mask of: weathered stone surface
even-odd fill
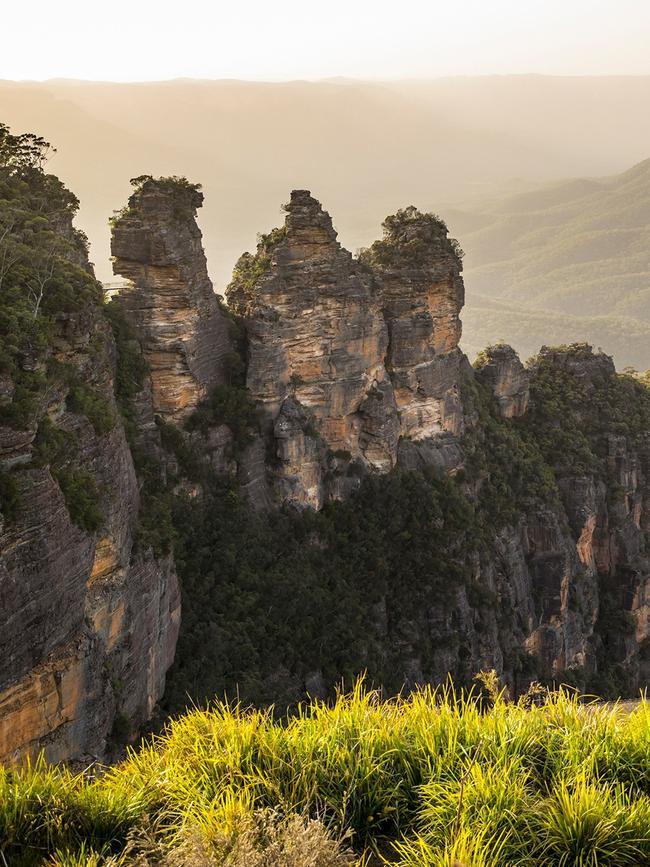
[[[516,429],[531,411],[530,390],[537,368],[525,368],[509,346],[490,347],[473,372],[458,344],[464,292],[458,250],[440,219],[409,208],[386,220],[383,238],[357,259],[340,247],[329,216],[307,191],[293,191],[284,227],[261,238],[256,256],[243,256],[227,296],[247,334],[246,384],[263,411],[262,434],[235,453],[233,433],[225,423],[183,434],[194,453],[219,473],[236,473],[253,506],[271,508],[283,502],[319,509],[329,500],[349,498],[365,474],[401,469],[454,475],[474,507],[490,479],[488,470],[470,478],[466,431],[481,439],[484,420],[469,398],[464,406],[461,385],[473,377],[491,390],[498,407],[490,422]],[[74,527],[51,469],[34,461],[34,430],[0,430],[1,466],[20,468],[22,503],[17,520],[0,523],[0,759],[18,759],[43,747],[51,760],[105,754],[112,721],[122,713],[137,726],[152,712],[173,655],[181,609],[172,560],[158,560],[133,546],[139,489],[121,424],[99,436],[86,419],[67,410],[65,389],[49,395],[46,411],[59,428],[74,433],[79,446],[76,465],[90,469],[100,491],[104,524],[93,535]],[[532,492],[507,526],[489,528],[480,550],[457,555],[469,578],[395,624],[385,596],[367,614],[389,635],[402,667],[394,676],[408,685],[444,680],[449,672],[469,681],[478,668],[497,668],[519,692],[533,676],[596,675],[609,612],[629,622],[608,641],[607,652],[636,686],[650,679],[650,563],[645,551],[650,524],[650,431],[643,444],[616,428],[602,437],[604,469],[557,471],[559,495],[544,499]],[[133,406],[137,443],[159,463],[161,476],[180,469],[162,449],[156,415],[181,424],[213,387],[224,383],[232,342],[208,278],[194,214],[202,198],[193,190],[146,180],[116,223],[113,242],[116,270],[130,281],[119,297],[151,370]],[[113,345],[96,311],[78,317],[61,316],[52,345],[56,359],[72,365],[113,406]],[[611,360],[601,354],[544,349],[541,356],[580,383],[582,398],[574,416],[587,422],[594,384],[616,376]],[[283,670],[267,687],[291,698],[300,687],[296,673]],[[320,672],[312,671],[306,688],[325,693]],[[0,401],[11,399],[13,383],[0,380]],[[417,649],[444,638],[429,659]]]
[[[220,311],[208,273],[195,211],[202,205],[203,195],[191,185],[164,179],[158,180],[148,179],[130,196],[128,208],[114,222],[111,245],[114,273],[125,278],[127,283],[119,292],[119,301],[137,332],[149,367],[154,411],[170,421],[180,421],[192,412],[212,387],[224,381],[224,358],[232,349],[227,319]]]
[[[410,206],[384,221],[384,237],[364,252],[363,259],[372,267],[381,284],[384,316],[388,328],[389,344],[385,363],[393,385],[400,418],[400,434],[416,441],[433,437],[445,431],[458,435],[463,434],[464,424],[459,389],[460,368],[467,362],[458,347],[461,334],[460,312],[464,302],[464,286],[461,274],[462,263],[442,221],[429,214],[423,214]]]
[[[248,334],[247,386],[264,409],[279,465],[275,473],[281,498],[297,504],[320,507],[327,498],[341,496],[340,473],[332,474],[325,458],[327,451],[359,461],[367,472],[386,472],[397,464],[399,436],[421,441],[464,430],[458,382],[468,363],[458,348],[463,290],[460,261],[442,225],[410,209],[403,230],[386,230],[386,236],[358,262],[338,244],[330,216],[306,190],[292,191],[284,227],[262,237],[255,257],[244,253],[228,291],[229,304],[242,319]],[[288,399],[306,412],[299,432],[284,419]],[[322,440],[324,449],[304,439]]]
[[[527,409],[529,398],[529,375],[515,351],[509,346],[505,344],[499,344],[487,348],[481,353],[478,362],[475,366],[477,378],[492,389],[504,418],[513,418],[523,415]]]
[[[95,484],[102,521],[97,532],[88,532],[73,523],[56,478],[34,451],[35,426],[27,430],[0,429],[0,466],[19,468],[12,474],[19,488],[18,513],[0,523],[0,760],[14,761],[42,750],[52,761],[106,756],[116,715],[127,716],[135,731],[150,715],[154,704],[163,694],[165,673],[173,660],[181,606],[173,562],[156,560],[147,551],[137,552],[134,543],[139,504],[138,486],[130,453],[114,399],[115,347],[110,329],[98,307],[90,307],[77,314],[64,314],[56,321],[50,352],[53,361],[67,364],[113,415],[114,422],[109,431],[98,433],[86,417],[72,412],[67,403],[68,388],[63,382],[45,392],[43,410],[58,430],[68,435],[72,444],[64,458],[67,471],[83,470]]]

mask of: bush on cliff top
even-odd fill
[[[449,688],[385,702],[360,687],[330,705],[308,704],[294,717],[276,722],[270,714],[219,704],[196,710],[170,724],[165,733],[130,753],[126,761],[94,779],[38,764],[23,771],[0,770],[0,850],[5,862],[16,866],[78,864],[189,867],[194,864],[330,867],[347,862],[341,838],[358,853],[382,850],[388,862],[403,867],[438,867],[462,858],[464,864],[530,867],[567,867],[571,865],[637,867],[650,861],[650,704],[643,702],[628,716],[614,706],[584,706],[564,692],[545,696],[543,705],[510,704],[497,694],[488,709],[477,694],[459,695]]]
[[[448,238],[448,229],[444,220],[438,214],[421,212],[414,206],[410,205],[387,217],[382,224],[383,238],[374,242],[369,248],[361,250],[359,256],[361,262],[380,267],[403,267],[409,264],[422,265],[430,258],[432,249],[448,246],[460,260],[465,254],[457,240]]]
[[[650,374],[616,373],[607,357],[594,353],[588,344],[576,344],[571,346],[546,349],[528,362],[532,374],[530,408],[518,423],[519,429],[537,442],[545,462],[561,476],[566,474],[595,473],[605,479],[610,475],[607,462],[613,436],[626,437],[631,447],[643,449],[650,429]]]

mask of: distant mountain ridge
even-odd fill
[[[200,178],[207,198],[201,222],[209,268],[218,291],[223,292],[241,252],[255,249],[257,232],[277,225],[285,190],[299,186],[313,190],[337,215],[336,230],[347,249],[356,250],[376,239],[382,218],[407,203],[443,215],[466,252],[465,270],[469,299],[461,344],[471,357],[484,345],[504,337],[526,356],[543,344],[587,340],[613,354],[619,366],[650,367],[647,264],[647,188],[650,133],[650,77],[560,77],[527,75],[446,78],[428,81],[372,82],[349,80],[266,82],[184,80],[125,84],[57,80],[46,82],[0,82],[0,118],[15,129],[38,129],[59,149],[50,166],[81,198],[80,221],[88,235],[98,278],[111,281],[107,219],[129,195],[128,179],[144,173]],[[497,298],[508,307],[502,311],[489,300]],[[610,258],[600,255],[606,242]]]
[[[541,341],[559,344],[581,339],[608,348],[620,366],[631,365],[644,369],[650,366],[650,158],[617,175],[600,179],[574,179],[497,200],[471,211],[448,214],[452,231],[460,236],[467,251],[465,277],[473,290],[465,317],[464,346],[471,354],[497,333],[527,355],[535,351]]]

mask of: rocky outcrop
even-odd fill
[[[429,441],[447,433],[461,435],[463,422],[458,380],[468,364],[458,347],[463,290],[460,260],[442,222],[409,208],[385,223],[385,237],[357,260],[339,244],[329,215],[307,190],[292,192],[284,226],[261,238],[256,255],[242,255],[227,293],[229,304],[245,325],[248,337],[247,386],[263,408],[276,461],[275,480],[280,500],[319,508],[328,499],[343,496],[358,484],[359,473],[348,475],[349,465],[356,461],[361,471],[386,472],[397,464],[400,436],[413,441]]]
[[[89,303],[77,311],[54,314],[51,339],[45,355],[36,361],[40,370],[54,370],[27,427],[0,427],[0,468],[11,473],[17,503],[11,514],[0,514],[0,760],[11,762],[43,750],[50,761],[106,757],[112,747],[112,734],[118,728],[135,732],[149,718],[164,689],[165,674],[173,659],[180,618],[180,600],[176,573],[170,557],[159,559],[136,545],[139,504],[139,492],[132,458],[114,398],[115,352],[114,338],[98,303]]]
[[[200,512],[206,472],[235,475],[253,507],[272,508],[284,503],[320,510],[328,501],[349,499],[365,475],[384,475],[394,469],[383,526],[370,526],[359,562],[373,564],[367,576],[352,575],[345,590],[353,600],[357,576],[375,595],[364,614],[363,647],[390,661],[392,679],[399,686],[444,680],[449,673],[468,682],[477,669],[495,667],[518,692],[534,677],[574,678],[583,685],[621,671],[631,690],[650,678],[650,400],[632,377],[620,380],[609,358],[586,347],[545,350],[526,368],[509,346],[493,346],[482,354],[473,370],[460,349],[460,313],[465,299],[459,248],[439,218],[407,207],[384,222],[384,237],[355,258],[339,244],[330,216],[309,192],[292,192],[284,226],[261,238],[255,255],[243,254],[236,267],[227,298],[246,338],[245,390],[232,372],[241,362],[235,354],[228,315],[219,307],[206,271],[196,213],[203,196],[183,179],[138,179],[128,207],[114,222],[115,272],[127,279],[117,302],[136,334],[131,348],[149,367],[137,389],[130,387],[128,446],[116,403],[116,344],[97,303],[55,316],[51,344],[42,359],[25,352],[21,358],[26,371],[65,370],[38,395],[42,402],[33,423],[0,428],[0,469],[18,482],[18,507],[0,516],[0,759],[11,761],[45,748],[48,759],[106,757],[113,733],[127,722],[136,729],[152,713],[172,661],[180,617],[179,589],[171,554],[155,556],[138,529],[141,497],[154,476],[154,498],[184,496]],[[406,603],[395,571],[391,535],[386,555],[375,561],[363,558],[384,544],[394,498],[413,521],[396,531],[396,544],[418,548]],[[337,544],[335,521],[320,536],[316,520],[300,543],[318,552],[310,581]],[[208,587],[200,602],[219,604],[220,570],[232,568],[233,552],[209,551]],[[6,374],[0,376],[0,406],[12,405],[21,388]],[[400,479],[418,479],[420,497],[405,503]],[[304,674],[311,687],[327,692],[314,666]],[[426,521],[419,522],[419,503],[434,491]],[[134,454],[147,466],[139,480],[133,463]],[[426,549],[427,532],[436,532],[435,550]],[[253,546],[266,535],[241,533]],[[300,683],[294,667],[286,672],[286,682]],[[198,482],[187,465],[199,464]]]
[[[481,353],[475,365],[476,375],[479,380],[490,387],[498,403],[503,418],[515,418],[524,414],[528,406],[529,398],[529,374],[516,353],[511,347],[505,344],[499,344],[489,347]]]
[[[575,452],[562,444],[547,455],[550,464],[554,467],[572,542],[580,562],[573,585],[566,586],[566,605],[576,616],[587,613],[587,645],[582,664],[603,672],[618,671],[618,680],[627,678],[628,687],[647,684],[650,671],[647,660],[650,635],[648,628],[648,597],[650,585],[650,559],[646,550],[650,523],[650,431],[647,424],[650,402],[646,389],[631,376],[618,377],[611,358],[588,347],[580,345],[567,348],[543,349],[529,368],[533,402],[540,403],[549,383],[554,383],[567,417],[577,448]],[[530,426],[549,424],[534,405]]]
[[[464,303],[464,286],[461,274],[462,265],[455,243],[449,239],[445,223],[434,215],[422,213],[410,206],[384,221],[384,237],[362,254],[363,261],[373,269],[381,284],[383,311],[388,330],[389,341],[385,364],[392,383],[400,419],[400,435],[415,441],[433,438],[444,432],[462,436],[464,423],[459,387],[461,371],[469,366],[458,346],[461,334],[460,312]]]
[[[214,386],[224,382],[225,358],[232,350],[227,318],[221,313],[209,278],[199,230],[195,216],[204,199],[197,186],[176,178],[140,178],[125,210],[114,218],[111,245],[114,273],[125,278],[126,284],[119,290],[119,301],[137,332],[149,368],[154,411],[169,421],[178,422],[187,417]]]

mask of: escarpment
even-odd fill
[[[103,314],[101,287],[94,280],[82,236],[71,227],[77,200],[54,178],[32,168],[0,164],[1,197],[20,203],[20,216],[11,229],[21,247],[3,249],[15,255],[15,267],[3,274],[3,328],[8,323],[13,335],[3,334],[4,397],[0,403],[0,706],[0,760],[11,762],[43,750],[50,761],[101,759],[148,718],[163,692],[166,672],[173,659],[180,619],[180,601],[175,567],[170,556],[158,557],[137,542],[140,498],[132,457],[115,400],[116,347],[111,329]],[[38,214],[38,234],[29,220]],[[33,292],[35,285],[43,291],[38,299]]]
[[[381,286],[383,310],[389,336],[386,364],[393,386],[400,419],[400,435],[416,441],[447,432],[460,436],[463,432],[464,422],[459,390],[461,368],[466,366],[466,360],[458,346],[461,334],[460,312],[464,302],[464,286],[461,274],[462,268],[456,242],[448,239],[446,225],[434,215],[421,213],[411,206],[384,221],[384,237],[362,253],[362,259],[377,275]]]
[[[203,196],[185,179],[143,177],[113,224],[114,269],[126,282],[106,306],[71,224],[74,202],[58,204],[51,223],[65,242],[36,318],[32,282],[7,295],[22,339],[0,358],[0,759],[13,760],[43,748],[52,760],[108,755],[129,724],[136,731],[162,694],[179,627],[178,569],[183,585],[183,623],[165,706],[172,711],[224,691],[254,702],[292,703],[309,691],[325,696],[340,678],[365,670],[389,691],[453,678],[466,685],[479,668],[495,668],[517,694],[534,679],[567,680],[596,692],[633,692],[650,678],[650,383],[645,376],[616,373],[609,357],[582,345],[544,350],[524,366],[510,346],[490,346],[471,367],[459,344],[464,291],[460,250],[440,218],[409,207],[386,219],[383,238],[355,257],[339,244],[330,216],[307,190],[292,192],[283,226],[259,238],[257,252],[240,257],[227,292],[229,311],[218,302],[208,276],[195,214]]]

